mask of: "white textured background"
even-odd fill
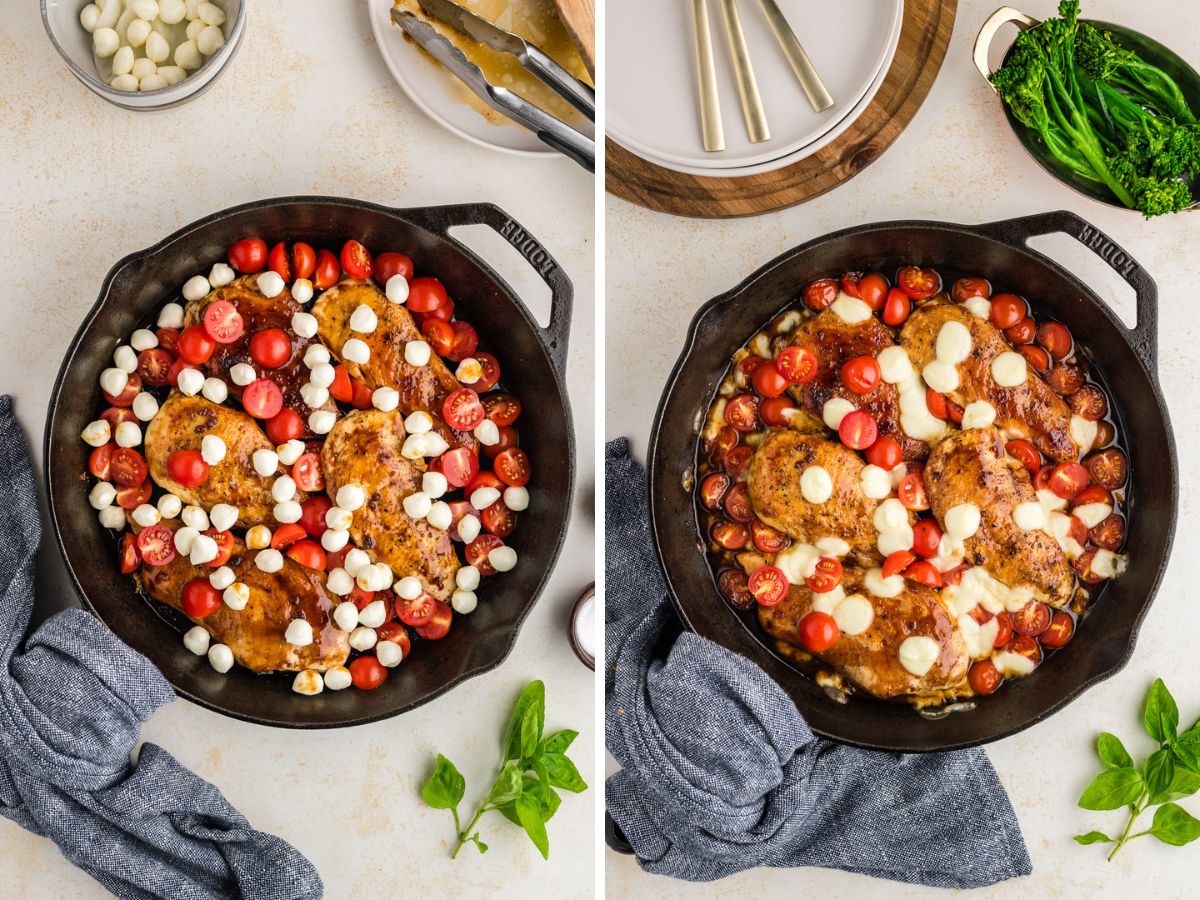
[[[789,247],[837,229],[882,219],[919,218],[975,223],[1061,208],[1073,209],[1122,244],[1156,278],[1160,291],[1160,374],[1175,428],[1180,458],[1181,510],[1173,559],[1129,666],[1045,723],[987,748],[1016,809],[1033,860],[1034,876],[974,893],[985,898],[1064,897],[1180,897],[1200,895],[1195,879],[1200,844],[1174,849],[1149,838],[1137,840],[1108,865],[1100,847],[1079,847],[1070,840],[1075,833],[1124,827],[1122,813],[1088,813],[1074,803],[1097,769],[1091,745],[1101,729],[1119,733],[1138,759],[1149,748],[1139,726],[1142,697],[1155,676],[1162,676],[1177,695],[1187,725],[1200,716],[1195,631],[1200,622],[1194,539],[1200,519],[1195,492],[1200,466],[1194,440],[1198,388],[1195,349],[1200,341],[1195,248],[1200,237],[1200,213],[1151,221],[1085,199],[1047,177],[1025,154],[1005,123],[994,96],[970,61],[974,36],[998,0],[960,2],[948,55],[931,93],[910,126],[883,156],[854,180],[801,207],[748,220],[692,221],[651,213],[611,197],[607,199],[606,438],[630,435],[635,456],[643,461],[654,409],[695,309]],[[692,886],[642,874],[630,858],[606,854],[608,894],[615,897],[726,898],[747,896],[920,897],[938,892],[824,870],[754,870],[712,885]],[[1200,65],[1200,10],[1183,0],[1128,4],[1113,0],[1083,0],[1084,16],[1127,24],[1163,41],[1191,63]],[[1033,242],[1075,271],[1126,319],[1132,321],[1132,292],[1100,262],[1062,236]],[[1017,6],[1043,18],[1058,7],[1052,0],[1031,0]],[[1182,804],[1200,816],[1200,797]]]
[[[45,407],[61,357],[112,263],[205,214],[256,198],[309,193],[357,197],[400,207],[484,200],[498,203],[544,242],[576,283],[569,380],[578,442],[578,490],[567,545],[550,585],[526,623],[512,656],[498,669],[403,717],[365,727],[324,733],[281,732],[230,720],[180,700],[158,712],[143,733],[219,786],[255,827],[282,835],[310,857],[324,877],[328,898],[508,895],[585,898],[593,894],[593,808],[599,785],[580,797],[568,796],[550,826],[551,858],[546,864],[519,830],[490,813],[481,829],[492,850],[482,858],[470,847],[453,863],[447,860],[453,828],[448,812],[424,809],[418,793],[435,751],[447,753],[466,775],[468,803],[490,786],[500,730],[518,689],[535,676],[548,682],[548,727],[580,730],[573,757],[593,785],[593,679],[573,655],[564,635],[570,605],[593,576],[593,183],[580,168],[564,160],[522,160],[466,144],[424,117],[392,81],[377,53],[363,2],[255,0],[239,54],[209,92],[190,104],[162,113],[131,113],[111,107],[73,79],[45,36],[35,2],[4,3],[0,57],[8,61],[0,81],[0,228],[7,246],[0,292],[0,390],[11,394],[36,456],[40,456]],[[105,895],[93,881],[64,862],[53,845],[0,818],[0,895],[6,898],[79,898]],[[74,602],[55,549],[42,552],[42,613]],[[545,302],[530,305],[544,322]]]

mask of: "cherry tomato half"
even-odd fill
[[[450,298],[444,286],[436,277],[421,277],[412,279],[410,283],[407,305],[412,312],[427,313],[450,303]]]
[[[1030,600],[1024,607],[1012,614],[1012,627],[1015,633],[1026,635],[1035,636],[1043,633],[1049,626],[1051,622],[1051,608],[1044,603]]]
[[[955,301],[961,303],[973,297],[982,297],[986,299],[991,296],[991,286],[986,279],[975,277],[964,277],[955,282],[952,289],[952,296]]]
[[[324,494],[316,494],[301,503],[302,514],[299,523],[311,537],[318,538],[328,529],[325,520],[326,514],[333,504],[329,497]]]
[[[290,260],[292,277],[296,279],[311,279],[315,273],[317,254],[312,246],[303,242],[297,242],[292,248]]]
[[[398,619],[405,624],[414,627],[423,625],[430,621],[434,614],[436,600],[426,592],[413,599],[396,598],[395,613]]]
[[[313,278],[314,287],[320,290],[325,290],[333,286],[340,280],[342,273],[340,262],[333,253],[325,249],[321,249],[318,253]]]
[[[765,361],[755,369],[751,379],[753,385],[758,394],[765,398],[775,398],[783,394],[789,384],[788,380],[781,374],[773,362]]]
[[[888,555],[882,567],[882,576],[886,578],[894,575],[903,573],[905,569],[917,559],[916,555],[910,551],[902,550],[898,550]]]
[[[1049,353],[1055,360],[1062,360],[1070,354],[1072,346],[1072,338],[1069,330],[1059,322],[1045,322],[1036,328],[1035,342]]]
[[[723,507],[728,516],[736,522],[749,523],[755,517],[746,482],[738,482],[726,494],[723,501]]]
[[[826,278],[811,282],[804,288],[803,301],[807,307],[815,312],[819,312],[830,306],[837,298],[839,291],[838,283],[832,279]]]
[[[477,455],[467,448],[461,447],[448,451],[439,458],[440,470],[452,487],[462,487],[470,484],[479,472],[479,463]],[[527,482],[529,475],[527,456],[518,448],[513,447],[498,455],[494,463],[498,474],[500,472],[501,458],[505,459],[505,472],[511,477],[520,477],[520,473],[524,471],[524,477]]]
[[[858,395],[865,395],[870,393],[879,385],[881,378],[881,370],[879,364],[875,358],[870,356],[860,356],[846,360],[841,369],[841,378],[846,387]]]
[[[930,505],[923,478],[923,472],[915,471],[905,475],[898,486],[897,495],[903,505],[909,510],[920,511],[928,509]]]
[[[243,391],[242,400],[243,407],[248,414],[257,419],[270,419],[279,413],[283,406],[283,399],[282,392],[275,382],[266,378],[259,378],[247,385]]]
[[[788,590],[788,581],[782,570],[774,566],[769,565],[761,567],[753,572],[748,579],[748,588],[759,605],[768,607],[776,605],[786,597]]]
[[[148,474],[148,468],[144,457],[137,451],[131,448],[118,448],[113,451],[110,463],[112,478],[117,485],[126,486],[137,486],[145,482]]]
[[[1058,497],[1069,500],[1073,498],[1087,486],[1089,478],[1088,470],[1081,464],[1071,461],[1058,463],[1050,474],[1048,481],[1049,488]]]
[[[907,567],[903,573],[905,578],[930,587],[941,587],[943,582],[942,576],[939,570],[926,560],[918,560]]]
[[[796,410],[797,406],[788,396],[765,398],[759,405],[759,414],[763,422],[769,425],[780,426],[787,425],[791,411]]]
[[[373,264],[371,256],[363,244],[356,240],[350,239],[343,246],[340,256],[341,268],[353,278],[362,279],[370,278],[373,270]]]
[[[758,400],[753,394],[740,394],[730,398],[726,405],[724,415],[727,423],[739,432],[749,432],[755,430],[759,425],[758,406]]]
[[[323,473],[320,456],[314,452],[306,452],[297,459],[292,468],[292,477],[300,490],[312,493],[323,491],[325,487],[325,479]]]
[[[132,533],[127,532],[122,535],[119,551],[119,561],[120,571],[124,574],[129,574],[135,571],[141,564],[141,556],[137,544],[136,539]]]
[[[102,446],[94,448],[89,455],[88,470],[91,475],[99,480],[108,481],[111,477],[111,459],[116,446],[111,442]]]
[[[878,428],[874,419],[867,412],[860,410],[854,410],[843,417],[838,429],[839,438],[846,447],[856,450],[864,450],[872,445],[878,437]]]
[[[444,419],[453,428],[460,431],[471,431],[485,419],[485,409],[479,398],[478,394],[471,388],[460,388],[450,393],[444,400],[442,410]]]
[[[1116,490],[1125,484],[1127,473],[1127,460],[1125,454],[1118,449],[1112,448],[1089,456],[1084,462],[1091,477],[1092,481],[1110,491]]]
[[[438,640],[444,638],[450,631],[453,615],[452,608],[447,604],[440,601],[436,601],[433,618],[426,624],[415,629],[419,636],[427,640]]]
[[[843,570],[842,564],[838,559],[830,557],[821,557],[817,562],[814,572],[803,580],[805,584],[813,593],[826,593],[833,590],[841,581]]]
[[[1075,621],[1070,614],[1061,610],[1054,612],[1048,627],[1040,636],[1039,641],[1044,649],[1058,649],[1066,645],[1073,635],[1075,628]]]
[[[813,380],[819,371],[819,362],[814,352],[807,347],[791,346],[783,349],[776,358],[775,363],[777,370],[790,384],[803,384]]]
[[[520,400],[512,394],[501,392],[485,395],[482,400],[487,418],[499,426],[511,426],[518,418],[522,410],[522,406]]]
[[[286,554],[290,559],[307,568],[322,571],[326,569],[326,554],[322,547],[313,540],[302,540],[293,544],[287,549]]]
[[[968,681],[971,688],[976,694],[983,696],[990,695],[998,689],[1003,680],[1003,678],[990,658],[973,662],[968,673]]]
[[[902,291],[914,300],[925,300],[937,293],[941,288],[941,278],[935,270],[913,266],[907,266],[900,269],[897,276],[897,284]]]
[[[292,270],[287,245],[280,241],[269,250],[267,265],[269,269],[279,275],[285,283],[292,282]]]
[[[1031,442],[1021,439],[1015,439],[1008,442],[1005,446],[1006,453],[1019,461],[1032,473],[1038,472],[1042,465],[1041,454]]]
[[[137,537],[137,546],[142,558],[146,564],[157,567],[166,565],[175,559],[177,552],[174,545],[174,533],[167,525],[157,524],[140,530]]]
[[[506,484],[512,486],[524,486],[529,482],[531,474],[529,460],[525,453],[517,447],[512,447],[497,456],[494,463],[494,469],[497,476]]]
[[[791,542],[790,538],[757,519],[753,519],[750,526],[752,542],[759,551],[768,554],[778,553],[790,546]]]
[[[174,356],[166,350],[159,347],[141,351],[138,357],[138,373],[143,382],[150,387],[165,387],[168,383],[168,374],[175,360]]]
[[[922,519],[913,524],[913,531],[914,537],[913,550],[922,557],[928,558],[937,557],[942,535],[942,530],[936,521],[932,519]]]

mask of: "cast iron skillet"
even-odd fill
[[[573,288],[553,257],[511,217],[490,203],[396,210],[356,200],[313,197],[292,197],[259,201],[216,213],[184,228],[153,247],[122,259],[104,279],[99,298],[68,349],[51,397],[45,436],[46,478],[53,529],[79,596],[117,635],[149,657],[181,695],[221,713],[266,725],[306,728],[347,726],[382,719],[407,711],[500,664],[512,649],[520,626],[545,585],[560,551],[570,514],[575,459],[574,434],[564,381]],[[88,449],[78,435],[97,412],[99,371],[110,365],[114,347],[176,296],[185,279],[224,258],[227,246],[246,236],[260,236],[269,243],[300,240],[335,249],[352,236],[373,250],[398,249],[412,257],[418,274],[434,274],[443,281],[465,319],[476,327],[486,348],[500,359],[505,384],[522,402],[521,440],[533,463],[530,506],[510,540],[521,560],[513,571],[484,584],[478,609],[469,616],[458,616],[448,637],[436,642],[414,640],[413,656],[394,669],[385,685],[372,692],[349,690],[306,697],[292,692],[290,675],[255,675],[238,666],[224,676],[183,648],[180,635],[186,619],[136,593],[130,578],[119,573],[112,537],[102,529],[87,499],[86,462]],[[483,261],[447,234],[452,227],[487,224],[516,247],[552,289],[550,327],[542,330],[509,286]]]
[[[977,226],[907,221],[863,225],[811,241],[774,259],[733,290],[708,302],[693,319],[685,347],[664,390],[649,448],[649,481],[653,537],[678,611],[689,628],[758,662],[790,694],[816,733],[867,748],[907,751],[945,750],[985,743],[1020,731],[1057,711],[1093,684],[1116,673],[1132,655],[1137,632],[1165,569],[1173,536],[1177,501],[1176,459],[1168,415],[1156,378],[1156,288],[1153,281],[1115,242],[1071,212],[1059,211]],[[1009,684],[974,708],[930,721],[905,706],[857,696],[841,706],[774,652],[764,634],[746,626],[718,593],[698,535],[692,490],[699,425],[733,353],[758,329],[795,300],[803,285],[812,279],[849,270],[893,270],[908,263],[976,273],[1032,299],[1035,308],[1067,325],[1105,385],[1128,450],[1132,482],[1129,493],[1128,572],[1105,588],[1073,640],[1031,675]],[[1128,331],[1091,290],[1063,268],[1024,245],[1029,237],[1056,232],[1067,233],[1095,252],[1133,287],[1137,296],[1137,327]]]

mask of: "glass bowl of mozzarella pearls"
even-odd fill
[[[245,28],[244,2],[233,0],[42,0],[42,17],[50,39],[74,75],[93,92],[117,106],[133,110],[167,108],[196,97],[211,84],[236,52]]]

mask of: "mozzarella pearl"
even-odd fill
[[[378,317],[372,308],[365,304],[360,304],[353,312],[349,320],[349,326],[352,331],[366,334],[373,333],[378,325]]]
[[[254,368],[248,364],[244,363],[238,363],[230,368],[230,378],[237,386],[246,386],[257,379],[257,374]]]
[[[134,350],[139,352],[157,347],[159,342],[156,333],[148,329],[137,329],[132,334],[130,338],[130,343]]]
[[[349,537],[348,530],[327,528],[321,535],[321,546],[326,550],[330,552],[336,552],[342,549],[348,543]]]
[[[291,439],[286,443],[277,447],[276,451],[280,462],[288,466],[292,465],[302,456],[306,449],[304,443],[297,439]]]
[[[460,590],[474,592],[480,585],[481,578],[479,570],[475,566],[470,565],[459,568],[456,574],[456,585]]]
[[[195,39],[190,39],[178,45],[173,53],[173,60],[176,65],[188,71],[199,68],[203,60]]]
[[[159,18],[164,24],[173,25],[182,21],[186,15],[186,6],[183,0],[159,0]]]
[[[350,634],[349,643],[352,648],[364,652],[374,647],[377,641],[377,635],[375,629],[362,626],[357,626]]]
[[[200,565],[210,562],[216,558],[219,552],[219,548],[214,538],[205,534],[199,534],[193,539],[189,554],[189,560],[193,566]]]
[[[112,28],[105,27],[96,29],[93,33],[93,47],[95,55],[100,58],[107,58],[113,56],[119,48],[120,40],[116,31]]]
[[[133,510],[131,517],[135,523],[144,528],[152,526],[156,524],[160,521],[161,515],[155,506],[148,504],[142,504]]]
[[[506,572],[511,570],[515,567],[517,560],[517,554],[511,547],[503,546],[492,548],[488,555],[488,562],[499,572]]]
[[[258,275],[256,279],[256,284],[259,290],[265,297],[273,298],[279,295],[284,289],[286,285],[282,277],[277,273],[272,270],[267,270]]]
[[[242,611],[246,606],[250,598],[250,589],[248,585],[239,582],[235,582],[225,589],[222,596],[226,606],[236,611]]]
[[[498,489],[491,487],[482,487],[474,491],[470,496],[469,501],[472,507],[479,510],[487,509],[500,499],[501,494]]]
[[[292,690],[302,695],[313,696],[320,694],[324,689],[324,682],[321,674],[314,670],[310,669],[298,672],[293,681]]]
[[[132,406],[132,410],[139,420],[146,422],[152,419],[157,413],[159,409],[159,405],[157,400],[153,395],[146,392],[139,392],[135,397]]]
[[[182,512],[182,519],[185,525],[199,531],[207,530],[210,526],[210,521],[206,512],[201,506],[189,505]]]
[[[311,645],[314,640],[314,631],[310,623],[302,619],[294,619],[289,623],[284,635],[286,642],[294,646],[303,647]]]
[[[182,508],[182,502],[178,496],[168,493],[159,498],[157,505],[158,510],[163,518],[172,519],[180,515]]]
[[[822,466],[815,465],[806,467],[801,473],[800,482],[801,494],[808,503],[815,504],[823,504],[831,498],[833,491],[833,481],[828,471]]]
[[[455,612],[462,614],[470,614],[477,608],[477,596],[473,591],[459,590],[455,590],[451,597],[451,604]]]
[[[157,66],[154,61],[145,57],[135,59],[131,74],[140,80],[157,73]]]
[[[351,577],[356,577],[363,569],[371,564],[371,560],[366,552],[358,548],[353,548],[346,555],[343,566]]]
[[[185,633],[183,637],[184,647],[197,656],[202,656],[206,655],[209,649],[211,639],[209,634],[202,626],[194,626]]]
[[[277,502],[282,502],[291,500],[295,497],[297,490],[296,484],[293,478],[287,475],[283,475],[276,479],[272,485],[271,491],[273,499]]]
[[[296,312],[292,318],[292,328],[298,336],[305,338],[312,338],[317,334],[318,326],[316,318],[311,314],[304,312]]]
[[[278,469],[279,463],[279,458],[275,451],[267,449],[261,449],[254,452],[252,456],[252,464],[255,471],[259,476],[266,477],[275,474]]]
[[[402,275],[397,274],[389,278],[385,286],[385,294],[388,300],[393,303],[402,305],[407,301],[409,294],[409,285],[407,279]]]
[[[81,433],[82,439],[89,445],[93,447],[99,447],[109,443],[112,436],[109,422],[101,419],[93,421],[86,426]]]
[[[204,397],[213,403],[220,404],[224,403],[228,396],[228,388],[224,381],[215,377],[208,377],[203,383],[201,391]]]
[[[205,380],[204,375],[196,369],[188,367],[181,370],[178,375],[177,380],[177,386],[180,391],[188,396],[194,396],[202,390]]]
[[[459,521],[457,529],[460,537],[464,543],[469,543],[475,539],[479,534],[481,530],[481,524],[479,519],[475,516],[471,514],[467,514]]]
[[[394,411],[399,406],[399,393],[394,389],[386,386],[376,389],[372,394],[372,402],[375,408],[381,411],[388,412]]]
[[[228,672],[234,666],[234,657],[231,649],[226,644],[218,643],[209,648],[207,655],[210,664],[215,671],[223,674]]]
[[[245,539],[248,549],[260,550],[269,547],[272,537],[272,533],[271,529],[264,525],[260,524],[252,527],[247,531]]]
[[[976,428],[989,428],[996,420],[996,410],[988,401],[978,400],[967,404],[963,412],[961,426],[964,430]]]
[[[185,299],[189,301],[197,301],[204,298],[210,292],[211,288],[209,280],[203,275],[195,275],[188,279],[184,284],[182,290],[182,294]]]
[[[112,69],[114,75],[117,76],[130,74],[135,60],[134,52],[132,46],[121,46],[113,56]]]
[[[426,520],[434,527],[443,530],[448,530],[453,522],[453,513],[449,505],[443,501],[437,501],[432,504],[430,509],[426,516]]]
[[[411,435],[422,435],[428,433],[432,429],[433,421],[429,413],[422,410],[418,410],[409,415],[405,420],[404,424],[407,432]]]
[[[306,304],[311,301],[314,295],[314,288],[312,283],[309,279],[301,278],[293,282],[291,289],[291,296],[297,303]]]
[[[404,353],[405,359],[410,365],[417,366],[425,366],[430,360],[432,352],[429,344],[421,339],[416,341],[410,341],[405,344]]]
[[[432,498],[440,497],[446,493],[449,487],[446,477],[440,472],[427,471],[422,476],[422,491]]]
[[[219,436],[210,434],[204,436],[201,440],[201,455],[204,461],[211,466],[219,463],[225,458],[227,451],[227,447],[223,439]]]
[[[328,361],[318,363],[312,366],[309,378],[309,382],[314,385],[321,388],[329,388],[335,379],[336,375],[335,368]]]
[[[218,503],[212,507],[209,515],[211,526],[220,532],[229,531],[236,523],[240,513],[237,507],[224,503]]]
[[[352,592],[354,585],[354,581],[347,571],[343,568],[336,568],[327,575],[327,589],[338,596],[346,596]]]
[[[403,650],[399,645],[392,641],[379,641],[375,648],[377,661],[386,668],[393,668],[399,665],[403,659]]]
[[[115,499],[116,495],[116,489],[112,484],[106,481],[100,481],[95,484],[89,494],[89,502],[92,507],[97,510],[103,510],[111,506]]]
[[[336,605],[333,614],[333,619],[336,625],[344,631],[351,632],[359,623],[359,612],[356,605],[353,601],[346,601]]]
[[[358,510],[365,504],[366,498],[365,492],[362,487],[356,484],[346,484],[339,488],[336,495],[336,505],[352,512]]]
[[[106,528],[117,530],[123,529],[126,524],[126,517],[125,510],[119,506],[109,506],[99,511],[98,518],[101,525]]]
[[[499,443],[500,437],[498,427],[494,422],[489,419],[484,419],[480,424],[475,427],[474,434],[481,444],[485,446],[493,446]]]
[[[184,312],[183,308],[180,304],[172,302],[164,305],[160,311],[157,323],[158,327],[180,328],[183,326],[184,318]]]
[[[414,576],[406,576],[395,582],[393,588],[397,596],[406,600],[413,600],[421,596],[423,589],[421,582]]]
[[[345,360],[362,365],[368,363],[372,354],[369,347],[363,340],[356,338],[351,338],[344,343],[342,349],[342,356]]]
[[[510,486],[505,489],[503,496],[505,506],[509,509],[515,512],[523,511],[527,509],[529,504],[529,494],[527,488],[519,486]]]
[[[261,571],[268,573],[272,573],[280,571],[283,566],[283,557],[279,550],[268,547],[259,551],[255,557],[255,565]]]
[[[197,47],[202,54],[206,56],[210,56],[215,53],[223,46],[225,39],[223,31],[218,27],[213,25],[209,25],[200,32],[196,39]]]
[[[89,3],[80,11],[80,21],[85,30],[91,33],[95,31],[98,26],[101,13],[100,7],[93,3]]]
[[[337,417],[336,413],[326,410],[316,410],[310,414],[308,421],[310,429],[316,434],[326,434],[330,432],[336,423]]]
[[[117,90],[121,91],[130,92],[138,90],[139,86],[139,79],[131,74],[128,73],[116,76],[110,81],[110,86]]]
[[[228,566],[220,566],[210,574],[209,579],[210,585],[217,590],[223,591],[232,585],[236,579],[233,569]]]
[[[99,379],[101,390],[113,397],[120,395],[127,385],[129,373],[120,368],[113,367],[103,370]]]
[[[281,523],[286,524],[294,523],[299,521],[303,514],[303,510],[301,504],[293,499],[276,504],[273,510],[273,514],[276,520]]]
[[[205,2],[198,5],[197,10],[197,15],[199,19],[209,26],[218,26],[223,24],[226,18],[225,14],[221,8],[212,2]]]
[[[402,504],[406,514],[415,519],[423,519],[428,513],[432,505],[432,501],[430,497],[422,492],[416,492],[404,498]]]
[[[147,38],[145,44],[145,50],[146,58],[157,64],[166,62],[171,54],[171,47],[165,38],[156,32],[152,32]],[[143,86],[142,90],[154,89]]]
[[[142,435],[140,426],[137,423],[125,421],[118,424],[115,434],[115,441],[119,447],[128,448],[137,446],[141,443]]]
[[[1025,383],[1027,376],[1027,365],[1024,357],[1020,354],[1013,351],[1005,351],[996,356],[991,362],[990,371],[993,379],[1000,387],[1016,387]]]
[[[136,371],[138,367],[138,357],[131,347],[123,345],[117,348],[114,353],[114,362],[116,367],[121,369],[127,373],[132,373]]]
[[[328,364],[331,358],[328,350],[322,344],[312,344],[306,350],[303,359],[306,366],[310,369],[314,369],[323,364]],[[332,377],[328,383],[332,385]],[[334,367],[330,366],[331,372]]]
[[[352,676],[348,669],[344,666],[339,665],[327,670],[324,674],[323,678],[326,688],[333,691],[343,690],[349,687],[352,683]]]
[[[232,267],[222,262],[214,264],[208,276],[208,281],[212,287],[222,287],[231,283],[236,277],[236,273]]]
[[[174,545],[177,553],[184,556],[189,555],[193,541],[199,534],[198,530],[190,526],[185,526],[176,530],[174,537]]]
[[[329,392],[327,388],[316,384],[311,381],[301,386],[300,392],[301,398],[306,405],[313,409],[323,407],[329,400]]]
[[[353,518],[352,513],[349,511],[337,506],[333,506],[325,512],[325,523],[329,529],[344,531],[348,530],[352,522]]]
[[[383,625],[388,616],[387,604],[382,600],[374,600],[365,607],[359,614],[359,623],[368,627],[377,628]]]

